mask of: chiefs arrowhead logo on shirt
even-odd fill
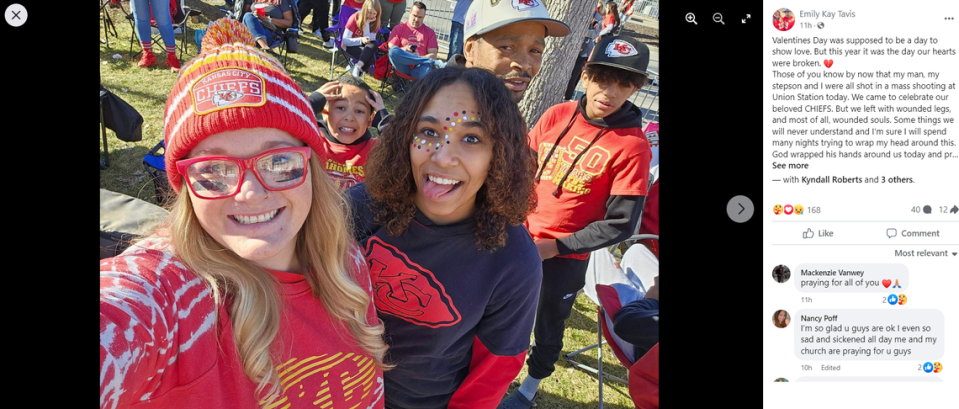
[[[367,242],[365,255],[370,271],[372,284],[374,288],[375,305],[378,311],[398,317],[415,324],[435,328],[450,326],[454,325],[460,321],[461,315],[453,304],[444,287],[430,271],[409,260],[405,254],[376,237],[372,237]]]
[[[522,11],[531,8],[538,7],[539,3],[535,0],[512,0],[512,7],[517,10]]]
[[[605,51],[607,56],[614,58],[632,56],[638,54],[638,51],[630,44],[622,40],[615,40],[608,45]]]
[[[263,77],[256,73],[241,68],[230,67],[210,72],[199,78],[191,88],[191,93],[196,114],[202,115],[222,109],[243,106],[262,106],[266,103],[265,84]]]

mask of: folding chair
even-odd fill
[[[165,142],[162,140],[156,145],[144,156],[143,163],[146,172],[150,175],[154,182],[155,192],[153,201],[156,205],[163,206],[173,195],[167,177],[165,169]]]
[[[338,66],[342,67],[348,72],[352,71],[353,67],[358,61],[348,54],[342,44],[342,37],[344,33],[346,25],[349,19],[356,11],[349,13],[342,13],[333,17],[333,25],[326,30],[331,33],[331,38],[333,45],[331,52],[330,69],[330,78],[333,80],[336,67]],[[374,40],[379,48],[389,38],[390,30],[385,28],[380,28],[374,36]],[[377,54],[374,58],[369,67],[364,67],[363,79],[367,72],[372,73],[375,67],[376,61],[381,54]],[[342,54],[345,57],[342,63],[338,63],[338,54]]]
[[[600,304],[598,308],[598,318],[601,337],[605,339],[607,344],[622,365],[626,368],[630,368],[635,360],[633,353],[633,345],[623,340],[610,330],[613,324],[612,318],[622,306],[620,298],[619,290],[624,289],[628,291],[637,289],[626,286],[613,287],[609,285],[597,284],[595,288]],[[600,408],[603,408],[603,377],[609,378],[624,384],[629,384],[626,380],[603,372],[602,350],[600,347],[597,372],[599,379],[599,394]]]
[[[565,360],[572,366],[598,375],[599,381],[600,408],[603,407],[602,389],[604,379],[610,379],[627,385],[627,380],[603,371],[602,345],[607,344],[613,351],[617,358],[627,369],[633,365],[632,346],[611,332],[612,317],[621,306],[618,294],[621,290],[634,292],[637,298],[642,298],[653,281],[652,277],[658,275],[658,260],[646,245],[631,246],[624,255],[622,265],[628,266],[624,269],[609,250],[618,246],[618,244],[608,248],[598,249],[591,254],[587,270],[586,283],[584,290],[588,297],[598,304],[597,313],[597,343],[564,355]],[[598,369],[575,361],[573,357],[593,349],[597,349]],[[658,244],[658,235],[633,235],[628,241],[638,242],[651,241]],[[615,302],[611,301],[610,296],[615,296]]]
[[[109,153],[107,143],[106,128],[113,130],[117,139],[127,142],[137,142],[142,140],[142,131],[143,117],[134,107],[105,88],[101,82],[100,87],[100,113],[101,133],[103,148],[103,158],[101,162],[101,169],[105,169],[110,166]]]
[[[292,9],[294,20],[292,26],[287,29],[279,29],[275,31],[276,36],[272,44],[269,44],[270,49],[280,49],[279,53],[282,57],[282,64],[285,66],[288,60],[288,53],[297,53],[298,49],[299,27],[302,22],[298,10],[298,0],[293,0],[293,5]]]
[[[110,166],[109,157],[107,138],[106,129],[104,119],[103,107],[104,99],[108,96],[108,91],[103,88],[101,83],[100,94],[100,120],[101,134],[103,145],[103,150],[104,160],[100,160],[100,169],[102,170],[106,169]]]
[[[401,93],[405,93],[412,83],[417,80],[416,78],[405,74],[395,69],[392,65],[392,63],[387,62],[388,64],[387,72],[384,77],[381,83],[381,88],[380,92],[384,99],[388,97],[388,95],[395,95]],[[388,93],[385,90],[388,85],[392,88],[392,92]]]
[[[112,33],[113,36],[118,38],[118,34],[117,32],[111,16],[107,7],[116,7],[118,6],[122,8],[117,0],[101,0],[100,10],[101,16],[101,24],[103,25],[104,35],[100,42],[105,44],[107,48],[110,48],[109,41],[109,37]]]
[[[339,65],[337,62],[338,56],[337,54],[342,54],[346,57],[344,62],[346,70],[349,72],[352,67],[351,62],[352,58],[345,51],[342,47],[342,36],[345,30],[345,27],[349,18],[354,13],[343,13],[343,16],[334,16],[333,25],[326,30],[332,33],[333,50],[331,50],[330,73],[330,79],[334,78],[335,67]]]
[[[634,363],[629,370],[629,393],[637,409],[659,409],[659,343],[656,343],[645,355]]]
[[[293,23],[290,28],[282,29],[278,27],[274,30],[266,28],[275,34],[275,39],[267,45],[271,51],[278,48],[281,59],[281,64],[285,66],[288,60],[288,53],[297,53],[298,49],[299,33],[300,25],[302,21],[298,11],[298,0],[293,0],[293,5],[292,9],[293,17]],[[234,19],[242,22],[244,15],[252,10],[246,12],[245,7],[253,4],[252,0],[236,0],[232,5],[230,9],[219,9],[228,18]],[[202,34],[195,38],[198,50],[200,49],[202,40]]]
[[[188,35],[189,27],[187,23],[189,17],[202,14],[199,11],[193,10],[185,5],[185,0],[171,0],[171,3],[176,3],[176,10],[171,12],[171,18],[173,25],[175,42],[178,53],[178,59],[182,61],[184,52],[188,46]],[[130,50],[130,59],[134,58],[142,53],[142,49],[137,48],[138,52],[134,52],[134,44],[138,43],[135,26],[135,17],[132,12],[132,6],[130,12],[127,12],[126,18],[129,20],[131,27]],[[155,46],[162,41],[158,27],[151,21],[152,46]]]

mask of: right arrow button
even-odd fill
[[[751,200],[747,196],[739,195],[732,198],[727,204],[727,214],[734,222],[743,223],[751,219],[754,213],[754,206]]]

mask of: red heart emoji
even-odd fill
[[[882,279],[882,283],[887,289],[891,284],[891,280],[887,279],[883,280]]]
[[[831,67],[833,64],[833,60],[829,59],[825,60],[824,59],[824,64],[827,68],[831,68]]]

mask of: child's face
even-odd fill
[[[474,209],[477,192],[485,182],[492,158],[492,140],[480,124],[482,119],[478,117],[478,108],[470,88],[464,83],[455,83],[440,89],[427,105],[417,123],[416,130],[410,149],[412,172],[417,187],[413,202],[430,220],[442,224],[454,223],[468,218]]]
[[[342,85],[342,97],[332,102],[328,113],[330,131],[337,140],[344,144],[350,144],[365,134],[371,120],[371,109],[369,104],[366,100],[367,91],[352,85]]]
[[[586,106],[585,110],[589,119],[603,118],[620,109],[627,99],[639,89],[631,84],[627,86],[621,86],[618,82],[600,83],[589,79],[585,71],[582,75],[582,79],[586,92]]]

